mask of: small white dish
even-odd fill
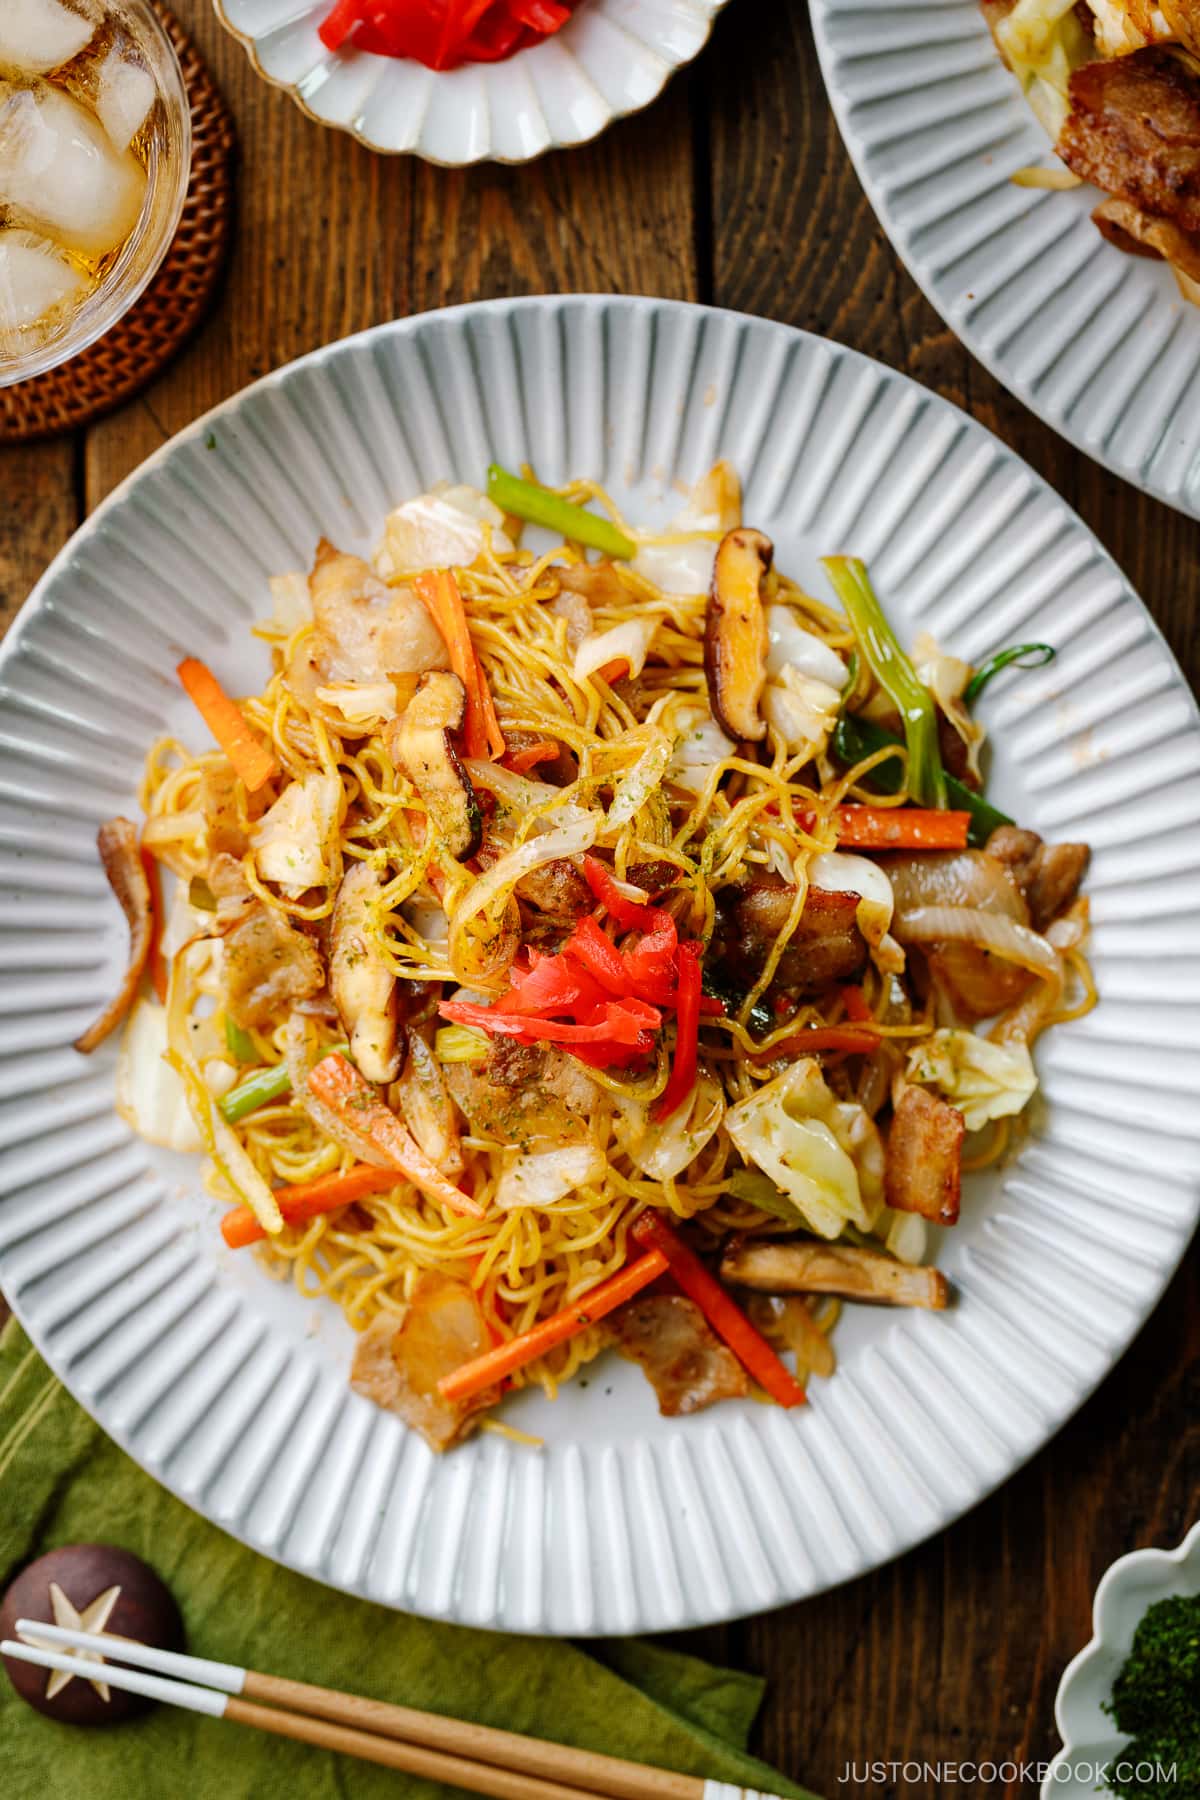
[[[1094,1599],[1092,1639],[1066,1668],[1056,1697],[1055,1719],[1064,1746],[1051,1764],[1042,1785],[1042,1800],[1094,1800],[1098,1788],[1103,1792],[1103,1771],[1130,1740],[1118,1731],[1105,1706],[1132,1645],[1135,1632],[1148,1609],[1163,1598],[1200,1594],[1200,1521],[1175,1550],[1144,1549],[1123,1556],[1110,1567],[1101,1580]]]
[[[213,0],[219,19],[244,47],[260,76],[288,91],[311,119],[347,131],[367,147],[383,153],[411,153],[444,167],[487,161],[522,164],[552,149],[575,146],[593,138],[615,120],[645,107],[659,95],[671,75],[699,53],[725,0],[585,0],[560,32],[504,61],[436,72],[415,61],[380,56],[346,47],[330,53],[321,42],[317,28],[332,6],[329,0]]]

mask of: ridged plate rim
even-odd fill
[[[1028,218],[1054,207],[1062,223],[1054,240],[1041,220],[1042,250],[1020,271],[1049,294],[1040,328],[1062,340],[1042,370],[1036,348],[1014,353],[995,349],[971,322],[976,295],[968,284],[985,285],[990,275],[985,261],[972,262],[971,273],[953,286],[916,242],[917,234],[900,216],[893,192],[925,178],[930,155],[914,153],[910,181],[884,176],[882,155],[869,143],[857,116],[863,107],[898,100],[902,92],[864,55],[853,59],[864,66],[855,74],[833,38],[836,22],[858,13],[880,15],[885,3],[890,26],[912,21],[913,53],[921,54],[920,19],[969,20],[969,27],[953,41],[979,43],[1008,87],[990,102],[998,115],[993,135],[980,134],[971,154],[991,165],[993,177],[963,201],[921,221],[921,228],[969,212],[980,215],[1000,196],[1017,194],[1008,179],[1015,169],[1048,161],[1049,141],[997,52],[976,0],[808,0],[819,60],[842,139],[880,225],[914,281],[951,331],[996,379],[1057,433],[1101,466],[1190,517],[1200,517],[1200,308],[1185,302],[1167,265],[1125,255],[1102,239],[1087,217],[1102,196],[1089,186],[1071,192],[1025,191]],[[1103,421],[1105,410],[1103,391],[1118,356],[1146,315],[1159,320],[1166,348],[1174,348],[1177,330],[1192,348],[1180,384],[1194,393],[1192,408],[1161,409],[1136,428],[1129,424],[1127,406],[1117,426],[1089,429],[1069,416],[1090,391]],[[1086,379],[1077,369],[1066,379],[1063,399],[1042,392],[1065,362],[1079,296],[1069,284],[1082,278],[1095,265],[1107,290],[1100,300],[1123,296],[1126,314],[1111,352],[1093,363]],[[925,86],[929,110],[910,132],[896,131],[881,148],[887,152],[919,130],[945,142],[940,158],[948,178],[970,166],[947,151],[951,135],[965,120],[956,107],[937,109],[935,76]],[[881,70],[904,40],[899,35],[874,60]],[[1156,472],[1166,433],[1171,432],[1167,474]],[[932,54],[950,40],[933,37],[927,46]],[[1024,330],[1033,318],[1032,310],[1019,323]]]
[[[213,1496],[243,1453],[254,1462],[250,1420],[227,1412],[234,1435],[203,1479],[187,1479],[172,1465],[211,1424],[203,1373],[192,1374],[196,1312],[170,1313],[176,1355],[187,1355],[191,1390],[137,1410],[142,1364],[133,1362],[132,1399],[122,1363],[114,1397],[87,1371],[94,1331],[103,1345],[124,1332],[121,1288],[104,1290],[111,1193],[134,1196],[131,1230],[165,1232],[162,1249],[187,1259],[189,1239],[212,1214],[167,1193],[168,1177],[145,1175],[153,1161],[118,1131],[120,1179],[88,1200],[72,1197],[94,1177],[81,1161],[54,1168],[55,1146],[95,1118],[110,1132],[111,1061],[47,1101],[33,1081],[44,1068],[65,1070],[71,1053],[60,1055],[93,1006],[84,996],[49,1038],[49,1055],[13,1081],[4,1034],[10,1022],[28,1065],[31,1029],[40,1015],[20,994],[0,1013],[0,1282],[39,1351],[108,1434],[173,1493],[267,1556],[346,1591],[434,1617],[522,1632],[582,1636],[691,1627],[802,1599],[881,1565],[961,1516],[1036,1453],[1094,1390],[1150,1315],[1190,1240],[1200,1204],[1200,1144],[1185,1134],[1140,1166],[1138,1243],[1120,1239],[1121,1201],[1097,1178],[1082,1201],[1056,1168],[1112,1172],[1100,1153],[1115,1142],[1126,1155],[1156,1103],[1136,1090],[1132,1119],[1119,1087],[1104,1086],[1110,1041],[1068,1026],[1055,1036],[1047,1085],[1073,1097],[1099,1080],[1104,1097],[1082,1106],[1088,1129],[1054,1140],[1055,1125],[1069,1124],[1075,1102],[1051,1112],[1049,1127],[1006,1180],[1001,1204],[980,1213],[946,1255],[967,1297],[955,1313],[851,1325],[843,1369],[815,1390],[813,1405],[797,1416],[748,1405],[728,1406],[692,1420],[657,1421],[638,1372],[621,1365],[611,1375],[633,1427],[568,1389],[551,1414],[554,1430],[543,1453],[477,1439],[435,1466],[422,1445],[347,1391],[329,1359],[285,1347],[282,1367],[317,1404],[300,1435],[303,1459],[330,1449],[329,1467],[315,1488],[275,1455],[241,1507],[219,1506]],[[1123,679],[1134,683],[1113,722],[1083,720],[1070,732],[1046,721],[1055,705],[1048,677],[1027,675],[995,706],[1001,741],[1043,743],[1024,814],[1042,826],[1154,755],[1154,787],[1170,795],[1174,860],[1162,880],[1200,865],[1200,717],[1158,628],[1103,549],[1060,499],[1006,446],[948,402],[859,353],[775,323],[683,303],[594,295],[472,303],[377,327],[311,353],[226,400],[148,458],[95,512],[45,572],[0,649],[0,864],[5,845],[28,837],[36,867],[46,831],[29,795],[45,797],[46,770],[61,752],[50,725],[71,724],[62,705],[49,707],[46,741],[10,730],[14,708],[34,706],[48,641],[87,622],[88,593],[124,553],[116,526],[156,517],[164,491],[182,507],[211,476],[212,491],[227,505],[224,453],[251,441],[255,422],[321,398],[308,427],[323,456],[334,455],[336,418],[324,407],[339,381],[402,370],[436,397],[437,427],[450,443],[448,418],[466,408],[458,424],[481,453],[512,444],[509,411],[498,419],[495,438],[480,439],[478,365],[485,348],[498,386],[504,351],[533,346],[520,394],[507,397],[565,455],[573,423],[543,420],[532,407],[538,380],[555,378],[554,355],[595,356],[608,331],[620,332],[623,401],[642,369],[642,412],[629,414],[629,429],[641,421],[641,477],[667,489],[718,449],[745,438],[771,446],[776,508],[759,521],[774,529],[786,497],[791,511],[807,491],[799,472],[811,465],[821,549],[855,521],[853,543],[883,533],[884,557],[915,556],[933,597],[910,603],[935,626],[973,576],[945,564],[949,498],[984,542],[1007,545],[1011,518],[1029,508],[1020,553],[1050,559],[1040,578],[1057,605],[1080,623],[1085,679],[1113,621],[1123,630]],[[1187,957],[1200,972],[1200,908],[1192,903],[1173,939],[1168,1064],[1200,1053],[1200,987],[1189,988]],[[1004,1271],[1014,1254],[1023,1279],[1062,1268],[1064,1220],[1082,1203],[1105,1227],[1048,1320]],[[1097,932],[1101,956],[1122,979],[1141,980],[1142,961],[1122,948],[1122,920],[1135,919],[1140,934],[1148,879],[1110,880],[1111,848],[1101,850],[1100,896],[1119,891]],[[117,911],[90,875],[71,875],[83,893],[91,937],[99,926],[107,950],[91,987],[103,992],[121,958]],[[216,1343],[245,1316],[248,1292],[269,1312],[271,1283],[223,1265],[214,1286],[230,1320],[206,1319]],[[603,409],[606,362],[571,385],[601,461],[620,454]],[[0,912],[0,950],[9,966],[36,967],[49,913],[7,928]],[[935,497],[918,507],[907,488],[885,488],[879,475],[919,428],[922,454],[904,460],[904,481]],[[196,556],[190,605],[221,579],[219,533]],[[1010,592],[1025,606],[1038,581],[1018,556],[989,603]],[[164,631],[145,595],[128,600],[149,643]],[[44,1186],[72,1230],[30,1207],[31,1181]],[[96,632],[67,687],[84,707]],[[1102,738],[1109,729],[1129,736],[1131,754],[1114,768]],[[913,1380],[937,1386],[937,1407],[904,1402]],[[362,1474],[373,1507],[383,1496],[379,1519],[344,1490]],[[144,684],[138,667],[120,699],[133,716]],[[1102,816],[1146,806],[1122,787]],[[329,494],[313,499],[304,530],[328,519]],[[848,514],[836,485],[841,471],[857,467]],[[1144,859],[1141,826],[1113,841]],[[101,613],[118,652],[125,613]],[[89,1206],[106,1226],[95,1246],[87,1241]],[[254,616],[258,593],[240,595],[236,617]],[[264,438],[256,451],[264,486],[272,465]],[[85,1296],[63,1259],[83,1259]],[[29,1090],[42,1133],[28,1142]],[[89,821],[113,809],[102,795],[83,815]],[[149,567],[141,578],[158,597],[164,579]],[[61,816],[66,847],[84,830]],[[779,415],[796,442],[765,427]],[[1096,1302],[1108,1303],[1111,1321],[1095,1323]],[[919,518],[933,548],[910,536]],[[147,1252],[133,1270],[155,1265],[160,1249]],[[385,1555],[403,1556],[398,1584]],[[256,1517],[265,1508],[277,1521],[270,1531]],[[664,443],[663,469],[655,474],[655,446]],[[167,1288],[192,1280],[189,1263]],[[153,1293],[132,1314],[153,1314]],[[829,403],[829,429],[813,429]],[[751,482],[759,481],[759,457],[751,456]]]

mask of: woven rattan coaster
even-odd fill
[[[177,233],[157,274],[133,308],[97,343],[53,370],[0,390],[0,442],[15,442],[62,433],[90,422],[134,396],[160,373],[203,319],[215,294],[230,240],[233,222],[235,135],[230,115],[197,50],[164,5],[152,2],[176,49],[186,85],[191,114],[192,154],[189,184]]]

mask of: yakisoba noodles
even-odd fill
[[[860,563],[830,557],[821,576],[837,606],[807,593],[774,565],[772,545],[742,517],[735,472],[718,464],[667,533],[640,532],[588,481],[554,492],[493,469],[488,490],[436,488],[393,511],[372,565],[321,542],[311,571],[274,580],[272,618],[254,629],[271,664],[261,692],[235,704],[198,662],[179,669],[219,748],[152,747],[140,796],[145,826],[112,820],[100,848],[134,933],[129,980],[91,1041],[132,1001],[118,1068],[119,1109],[150,1140],[203,1151],[225,1238],[312,1297],[333,1299],[359,1334],[352,1383],[446,1448],[512,1387],[536,1381],[551,1395],[609,1344],[643,1364],[666,1413],[758,1392],[795,1405],[807,1376],[833,1371],[828,1334],[842,1300],[943,1307],[947,1282],[927,1261],[929,1227],[958,1219],[961,1173],[1005,1152],[1037,1084],[1029,1049],[1040,1032],[1095,1002],[1085,955],[1084,845],[1046,845],[983,798],[977,700],[994,676],[1050,657],[1048,646],[1014,646],[974,670],[927,636],[903,651]],[[175,877],[165,916],[153,910],[143,853]]]

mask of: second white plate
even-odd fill
[[[698,55],[725,0],[586,0],[558,33],[506,59],[435,72],[413,59],[384,57],[355,49],[351,39],[337,52],[327,51],[317,30],[333,0],[213,0],[220,20],[245,48],[258,74],[287,91],[312,120],[346,131],[370,149],[389,154],[411,153],[440,166],[456,167],[481,161],[524,164],[551,149],[577,146],[595,137],[614,121],[651,104],[674,72]]]
[[[911,273],[951,329],[1006,387],[1079,449],[1143,489],[1183,511],[1200,517],[1200,308],[1185,302],[1167,265],[1125,255],[1102,239],[1089,217],[1100,196],[1088,186],[1065,193],[1019,188],[1009,179],[1017,169],[1049,160],[1049,140],[999,56],[977,0],[810,0],[823,74],[845,143],[880,222]]]
[[[86,522],[41,581],[0,652],[0,1284],[42,1353],[107,1432],[177,1495],[267,1555],[356,1595],[461,1622],[564,1635],[671,1629],[762,1610],[865,1572],[949,1523],[1038,1450],[1112,1366],[1159,1297],[1195,1224],[1200,1183],[1200,721],[1166,644],[1114,565],[1061,501],[989,433],[909,380],[844,349],[775,324],[666,302],[582,297],[482,304],[387,325],[306,357],[234,397],[155,454]],[[971,660],[1013,639],[1053,640],[1057,662],[1011,678],[987,700],[997,802],[1047,836],[1090,839],[1099,1009],[1038,1046],[1044,1098],[1035,1133],[1008,1171],[975,1180],[939,1256],[960,1297],[945,1315],[852,1310],[837,1331],[838,1372],[797,1413],[741,1402],[689,1419],[661,1419],[641,1371],[608,1355],[552,1403],[526,1392],[505,1415],[547,1441],[540,1452],[484,1436],[439,1459],[399,1422],[348,1390],[349,1335],[340,1313],[268,1278],[252,1258],[225,1250],[196,1165],[135,1141],[113,1112],[113,1050],[83,1060],[69,1046],[117,983],[126,934],[95,857],[97,822],[133,809],[144,749],[161,731],[206,741],[172,671],[184,652],[205,656],[234,693],[260,687],[267,658],[246,627],[267,609],[267,575],[308,565],[319,535],[367,551],[388,508],[445,476],[480,482],[489,460],[532,461],[544,478],[600,477],[636,520],[665,520],[718,454],[731,458],[744,480],[747,518],[775,537],[780,566],[821,591],[820,554],[845,549],[865,556],[903,640],[924,628]]]

